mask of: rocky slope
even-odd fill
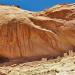
[[[43,57],[53,57],[62,56],[64,52],[68,52],[69,50],[73,50],[74,52],[75,42],[75,5],[73,4],[65,4],[61,5],[58,5],[45,11],[39,12],[32,12],[24,10],[21,9],[13,6],[6,6],[0,5],[0,57],[12,59],[15,58],[25,58],[25,60],[32,60],[39,59]]]
[[[70,53],[69,55],[64,54],[65,56],[61,58],[62,57],[58,57],[57,59],[50,60],[46,60],[46,58],[44,58],[40,61],[29,62],[25,63],[16,64],[10,65],[7,66],[6,64],[2,65],[0,65],[0,75],[75,75],[75,53],[71,52]]]

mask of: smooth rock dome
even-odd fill
[[[54,7],[44,11],[38,12],[32,12],[24,10],[21,9],[14,6],[8,6],[0,5],[0,56],[6,57],[10,59],[21,58],[27,58],[36,59],[46,57],[56,57],[62,55],[63,55],[64,52],[68,52],[69,50],[73,50],[74,52],[75,46],[75,5],[73,4],[64,4],[62,5],[58,5]]]

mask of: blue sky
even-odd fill
[[[0,4],[14,5],[20,6],[22,8],[26,10],[35,11],[40,11],[51,7],[57,4],[70,3],[75,3],[75,0],[0,0]]]

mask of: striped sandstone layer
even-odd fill
[[[63,5],[58,5],[54,7],[44,11],[40,12],[34,12],[23,10],[19,8],[12,6],[8,6],[0,5],[0,55],[1,57],[5,57],[10,59],[23,58],[30,58],[31,60],[36,59],[42,58],[45,57],[56,57],[60,55],[63,55],[64,52],[68,52],[69,50],[73,50],[74,52],[75,44],[75,5],[73,4],[61,4]]]

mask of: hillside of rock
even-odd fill
[[[73,50],[74,52],[75,44],[75,5],[73,4],[61,4],[63,5],[58,5],[54,7],[44,11],[40,12],[34,12],[23,10],[14,6],[8,6],[0,5],[0,57],[11,59],[22,58],[26,58],[26,61],[29,57],[29,60],[33,60],[42,58],[43,57],[53,58],[58,56],[62,56],[64,52],[68,52],[69,50]]]

